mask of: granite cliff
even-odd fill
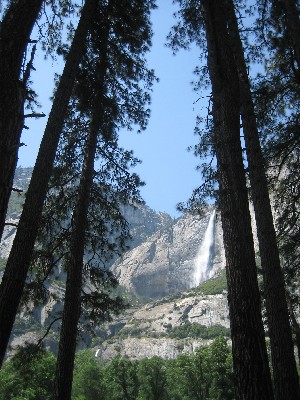
[[[174,221],[167,221],[162,228],[159,229],[142,243],[123,255],[120,259],[115,262],[112,269],[118,278],[120,284],[136,295],[154,299],[189,289],[195,286],[194,275],[199,265],[199,254],[212,211],[209,206],[204,216],[200,216],[187,214]],[[212,276],[224,267],[225,263],[224,250],[222,242],[222,231],[218,217],[214,222],[213,236],[210,250],[210,254],[206,254],[210,258],[208,267],[211,271]]]
[[[96,327],[96,338],[92,338],[89,334],[84,333],[78,347],[93,346],[98,357],[110,358],[118,354],[132,358],[140,358],[158,355],[165,357],[174,357],[182,352],[193,352],[197,347],[206,343],[217,331],[228,336],[229,323],[226,296],[226,285],[222,271],[225,265],[221,226],[219,216],[214,214],[212,207],[208,206],[203,216],[186,214],[175,220],[165,213],[157,213],[145,205],[125,207],[123,211],[130,225],[132,237],[131,248],[119,259],[115,261],[111,268],[118,278],[122,289],[132,306],[124,315],[101,327]],[[62,308],[63,286],[58,281],[51,289],[56,298],[43,307],[36,307],[30,316],[24,311],[17,318],[15,333],[12,343],[13,347],[29,340],[36,340],[48,326],[54,314]],[[16,228],[11,224],[6,230],[1,246],[0,255],[3,259],[8,256]],[[17,224],[23,197],[15,194],[8,221],[13,224]],[[15,186],[25,190],[30,178],[30,170],[19,169]],[[206,290],[194,289],[202,281],[214,276],[211,282],[222,280],[217,290]],[[56,350],[57,335],[54,331],[46,343],[52,350]],[[195,326],[202,327],[202,332],[195,332]]]

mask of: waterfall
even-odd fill
[[[215,224],[215,209],[211,215],[206,229],[204,237],[202,241],[194,262],[194,271],[193,278],[192,287],[196,287],[202,282],[212,277],[213,275],[212,267],[211,263],[212,259],[214,246]]]

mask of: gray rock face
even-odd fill
[[[4,229],[0,247],[0,257],[5,259],[8,258],[9,253],[12,246],[13,240],[16,232],[17,226],[21,212],[22,206],[24,199],[24,193],[27,189],[31,178],[32,171],[31,167],[26,168],[18,167],[15,172],[13,187],[18,190],[23,192],[19,193],[14,191],[11,194],[7,212],[7,218],[6,222],[7,224]]]
[[[198,266],[199,252],[203,243],[213,208],[208,206],[205,216],[201,216],[186,214],[175,221],[166,213],[157,213],[142,204],[135,207],[125,207],[123,212],[131,228],[132,237],[131,250],[125,253],[122,258],[115,262],[112,269],[119,279],[120,284],[130,292],[140,296],[156,300],[136,310],[131,310],[105,327],[99,327],[98,333],[101,340],[110,339],[97,348],[97,356],[110,359],[118,354],[132,358],[142,358],[157,355],[166,358],[173,358],[182,353],[192,353],[198,347],[208,342],[204,340],[187,338],[179,340],[164,337],[168,330],[189,322],[211,327],[215,325],[221,325],[228,328],[229,324],[226,295],[204,296],[197,296],[190,292],[183,292],[195,286],[194,273]],[[64,293],[63,285],[55,284],[50,288],[55,296],[43,307],[34,307],[33,314],[37,326],[47,327],[57,313],[61,312]],[[210,244],[209,265],[210,275],[216,273],[224,267],[225,261],[221,226],[218,214],[213,224],[213,237]],[[16,228],[9,225],[3,237],[0,256],[6,258],[9,253]],[[30,332],[26,332],[26,336],[13,337],[12,346],[22,343],[30,337]],[[21,173],[21,183],[15,186],[25,189],[29,179],[26,174]],[[55,335],[48,344],[55,352],[57,339]],[[18,215],[12,213],[10,222],[18,223]],[[139,337],[134,337],[129,333],[135,330],[141,333]],[[176,293],[175,297],[164,298]],[[26,314],[19,317],[26,319]],[[34,332],[31,337],[36,340]],[[61,275],[57,278],[64,280]]]
[[[187,214],[182,217],[173,223],[169,222],[140,245],[130,251],[125,253],[123,257],[114,263],[112,269],[118,278],[121,285],[137,295],[149,298],[157,298],[188,289],[194,286],[193,275],[196,267],[195,263],[208,223],[212,210],[208,209],[207,214],[203,217]],[[222,232],[219,219],[216,220],[215,226],[210,267],[212,271],[212,275],[225,266],[224,251],[222,241]]]
[[[19,220],[19,215],[12,215],[6,222],[9,224],[13,224],[11,225],[6,225],[3,232],[0,249],[0,257],[5,259],[8,258],[10,250],[12,246],[13,240],[14,239],[17,227],[14,225],[17,225]]]
[[[133,338],[129,338],[122,340],[117,340],[111,344],[105,343],[100,347],[95,350],[95,355],[101,358],[110,360],[118,356],[129,358],[132,360],[138,360],[158,356],[165,359],[173,359],[177,358],[179,354],[192,354],[201,346],[206,345],[212,342],[211,340],[195,340],[187,339],[183,340],[167,339],[143,338],[139,339]]]
[[[216,325],[221,325],[229,329],[229,319],[226,294],[208,295],[204,296],[194,295],[190,293],[182,293],[179,298],[173,299],[163,299],[159,301],[148,304],[133,313],[132,317],[128,321],[124,328],[128,328],[133,325],[140,328],[145,334],[162,333],[167,332],[167,326],[178,326],[187,321],[209,327]]]
[[[226,294],[200,296],[189,293],[183,293],[176,299],[170,299],[166,298],[152,303],[147,304],[131,314],[119,332],[119,336],[103,343],[99,346],[95,348],[95,355],[104,359],[111,359],[117,356],[128,357],[131,359],[136,359],[149,358],[155,355],[164,358],[175,358],[180,354],[191,354],[195,352],[198,347],[205,345],[213,340],[185,338],[186,339],[171,339],[167,337],[162,337],[172,328],[185,324],[186,322],[195,323],[208,327],[219,325],[229,329],[229,317]],[[131,337],[137,335],[139,337]]]
[[[163,227],[171,225],[173,220],[167,213],[157,212],[151,209],[147,205],[139,204],[135,206],[127,206],[123,208],[122,213],[130,226],[130,232],[133,240],[129,243],[129,247],[132,249],[139,245],[160,229],[164,228]]]

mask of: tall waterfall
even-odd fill
[[[215,227],[215,209],[211,215],[206,229],[205,234],[197,254],[194,263],[194,272],[192,281],[192,287],[198,286],[202,282],[212,277],[213,276],[213,272],[211,268],[212,267],[211,263],[213,254],[214,243]]]

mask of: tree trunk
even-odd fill
[[[276,400],[300,400],[299,383],[294,355],[291,329],[289,322],[289,316],[285,293],[285,287],[283,273],[280,265],[280,261],[268,189],[267,179],[265,174],[263,157],[261,149],[250,84],[248,77],[242,44],[239,33],[238,25],[232,0],[225,0],[227,6],[229,35],[239,76],[242,121],[245,140],[252,197],[254,207],[264,283],[264,290],[271,348],[275,393]]]
[[[201,0],[204,15],[208,52],[208,67],[212,85],[214,130],[213,141],[217,158],[221,216],[223,230],[228,288],[228,299],[231,328],[233,359],[234,370],[236,379],[236,396],[238,400],[273,400],[273,394],[261,314],[260,296],[258,287],[256,265],[247,192],[240,140],[239,86],[236,68],[230,46],[226,23],[224,16],[225,9],[223,4],[216,0]]]
[[[94,161],[97,142],[97,131],[90,130],[84,163],[79,189],[78,197],[78,201],[73,214],[69,259],[67,262],[67,277],[63,316],[60,335],[59,348],[56,371],[56,375],[55,400],[67,400],[71,399],[74,362],[75,356],[77,337],[77,327],[80,316],[81,306],[82,274],[86,225],[87,221],[87,215],[90,199],[90,191],[93,183]]]
[[[34,24],[37,19],[43,0],[19,0],[11,4],[0,25],[0,91],[1,95],[0,108],[0,242],[3,232],[8,204],[13,184],[13,179],[18,158],[18,150],[20,146],[20,139],[24,124],[24,105],[26,94],[26,81],[21,80],[21,73],[25,50],[26,50]]]
[[[45,130],[31,179],[17,231],[2,280],[0,288],[0,366],[3,361],[11,332],[22,294],[36,238],[44,201],[47,193],[48,183],[52,172],[55,155],[57,148],[74,82],[79,66],[80,61],[84,53],[87,34],[90,24],[98,0],[86,0],[82,10],[81,17],[67,58],[65,67],[57,89],[55,97]]]
[[[67,264],[67,278],[63,316],[60,335],[59,348],[56,370],[55,391],[55,400],[71,400],[73,374],[77,337],[77,331],[81,310],[81,299],[83,260],[85,247],[85,236],[91,189],[93,184],[94,164],[99,132],[103,119],[104,84],[106,75],[107,65],[107,60],[108,42],[110,26],[109,13],[109,7],[110,3],[107,4],[105,15],[103,33],[101,37],[100,61],[96,75],[99,81],[95,91],[92,108],[88,139],[86,144],[84,162],[79,187],[77,203],[73,214],[72,229],[70,245],[70,255]]]
[[[299,75],[300,73],[300,30],[299,11],[296,2],[296,0],[284,0],[284,5],[286,13],[287,25],[288,31],[291,37],[293,43],[294,49],[294,54],[297,66],[297,71]]]

